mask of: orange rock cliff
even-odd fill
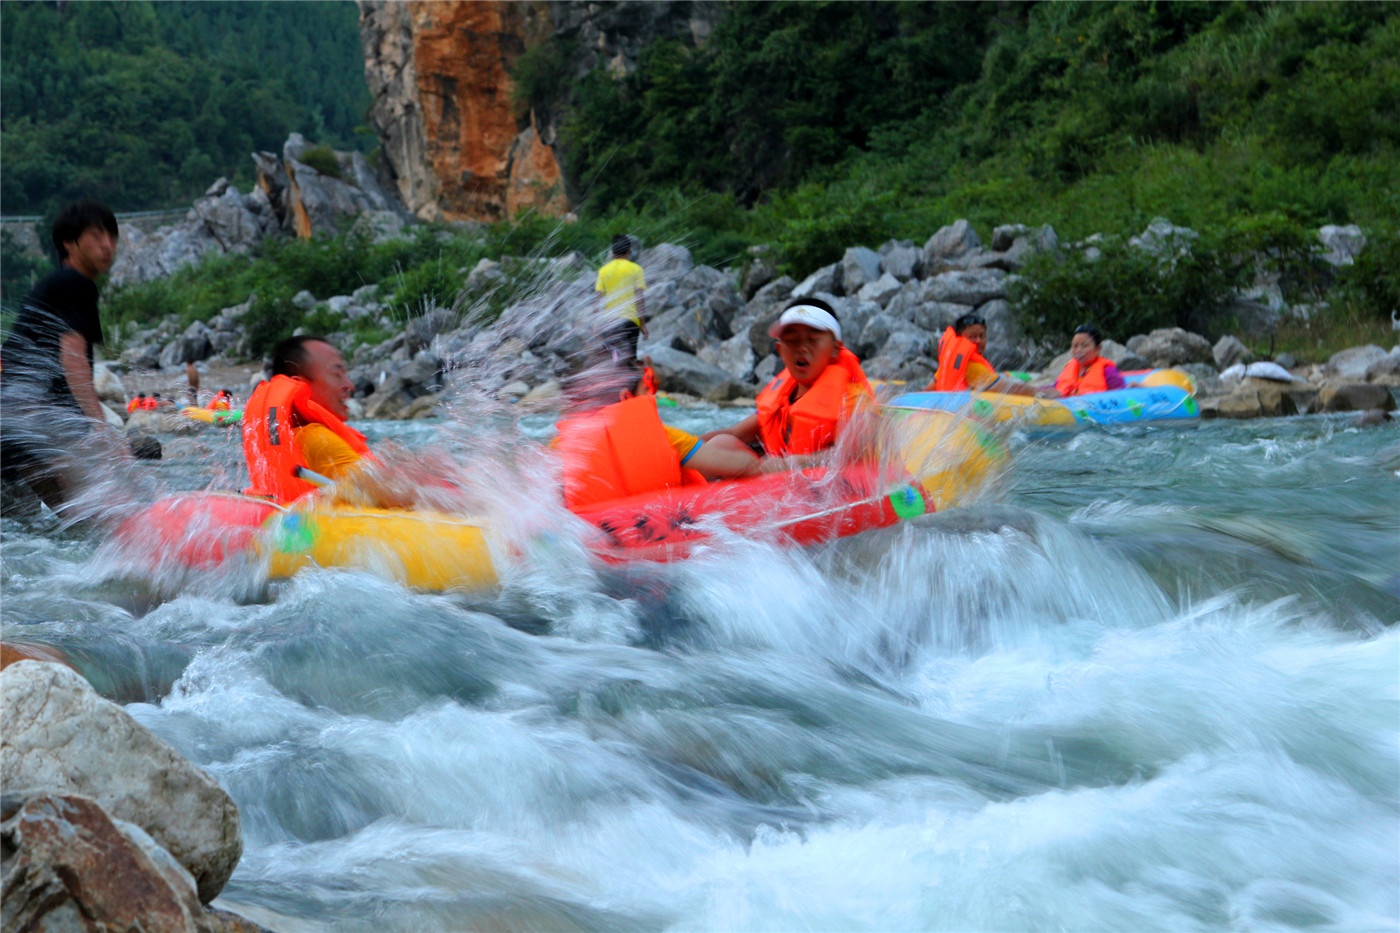
[[[553,2],[544,0],[359,0],[361,35],[367,80],[373,100],[369,117],[378,134],[383,163],[407,209],[424,220],[498,220],[530,207],[553,216],[570,210],[569,180],[564,177],[554,149],[557,137],[554,126],[537,124],[536,114],[513,101],[512,68],[528,48],[563,37],[576,52],[570,68],[577,78],[602,65],[618,75],[632,70],[642,47],[663,34],[702,44],[717,21],[722,7],[712,0]],[[564,111],[572,88],[560,87],[555,115]]]

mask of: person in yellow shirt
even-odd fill
[[[602,338],[605,349],[614,364],[636,359],[639,336],[647,335],[645,300],[645,278],[641,267],[629,259],[632,250],[630,236],[620,235],[614,239],[611,249],[612,259],[599,270],[595,290],[602,295],[602,310],[606,329]]]

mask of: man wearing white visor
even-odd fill
[[[833,445],[839,431],[857,403],[874,395],[855,355],[842,345],[840,324],[831,306],[819,299],[805,298],[792,301],[768,331],[776,341],[776,351],[785,367],[759,394],[756,413],[730,428],[704,435],[730,434],[749,444],[761,441],[764,451],[771,458],[814,454]]]

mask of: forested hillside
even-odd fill
[[[152,2],[6,2],[0,5],[0,207],[9,215],[52,211],[54,203],[79,196],[97,197],[119,211],[186,205],[221,174],[247,185],[252,176],[251,150],[278,149],[292,130],[340,148],[372,148],[373,138],[362,125],[369,100],[359,42],[357,9],[352,2]]]
[[[529,103],[566,108],[560,140],[567,171],[589,196],[583,212],[598,216],[677,209],[703,194],[718,194],[689,209],[701,230],[741,232],[777,244],[796,269],[832,260],[837,244],[922,236],[958,215],[986,225],[1013,217],[1027,223],[1050,222],[1068,236],[1136,231],[1156,214],[1199,228],[1388,223],[1400,213],[1400,6],[1386,3],[1010,3],[971,4],[823,3],[735,3],[703,49],[662,41],[644,51],[642,67],[621,80],[600,69],[557,99],[560,48],[537,48],[522,62],[520,95]]]

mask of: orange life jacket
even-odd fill
[[[158,400],[154,397],[148,397],[141,403],[141,408],[144,410],[156,410],[158,406]]]
[[[128,413],[132,413],[142,407],[143,400],[139,397],[134,397],[128,401],[127,408]]]
[[[838,424],[843,416],[847,391],[852,384],[874,395],[855,355],[843,346],[836,360],[825,369],[804,395],[795,402],[790,399],[798,383],[785,368],[758,394],[757,407],[760,436],[766,452],[772,456],[816,453],[834,443]]]
[[[1110,361],[1099,355],[1081,374],[1078,361],[1071,358],[1056,380],[1056,388],[1063,397],[1103,392],[1108,391],[1108,387],[1105,372]]]
[[[642,378],[642,388],[645,394],[655,396],[659,390],[659,386],[654,371],[651,366],[645,366]]]
[[[258,385],[245,406],[242,424],[242,441],[250,476],[250,485],[243,493],[286,503],[315,490],[315,485],[296,476],[296,469],[307,465],[294,437],[294,429],[303,424],[316,423],[325,426],[347,443],[360,457],[373,459],[364,437],[311,398],[311,386],[304,379],[279,375]]]
[[[229,410],[228,396],[221,391],[213,397],[207,406],[207,410],[216,411],[225,411]]]
[[[967,371],[971,362],[978,362],[990,372],[996,371],[979,352],[975,343],[970,339],[957,335],[950,325],[940,340],[938,365],[933,387],[934,391],[959,391],[968,390]]]
[[[555,448],[561,457],[565,506],[575,511],[593,504],[651,491],[706,481],[697,471],[683,468],[660,419],[654,396],[642,395],[609,405],[591,413],[565,418],[559,422],[559,435]]]

